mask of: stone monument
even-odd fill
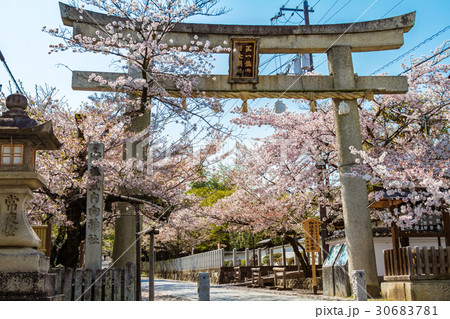
[[[89,269],[94,273],[102,268],[102,263],[101,258],[102,254],[102,250],[103,198],[103,168],[100,166],[93,163],[93,161],[103,158],[104,150],[104,145],[99,142],[93,142],[88,144],[88,168],[90,184],[89,183],[87,194],[86,232],[85,269]]]
[[[49,300],[54,299],[55,289],[54,290],[55,274],[48,274],[49,266],[49,258],[37,249],[40,245],[41,241],[31,228],[26,216],[26,211],[29,201],[33,198],[32,190],[45,186],[46,182],[35,170],[35,154],[37,150],[55,150],[62,146],[53,133],[51,121],[41,124],[30,118],[26,112],[27,102],[26,97],[20,94],[12,94],[6,98],[6,110],[0,117],[0,300]]]

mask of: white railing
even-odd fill
[[[155,264],[155,272],[178,271],[196,269],[203,269],[223,267],[225,263],[225,253],[224,249],[221,249],[202,253],[169,260],[161,261],[157,261]]]

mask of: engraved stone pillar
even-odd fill
[[[258,248],[258,266],[262,266],[262,249],[260,248]]]
[[[274,266],[274,253],[273,248],[270,248],[269,252],[270,256],[270,266]]]
[[[358,149],[362,149],[362,141],[357,100],[343,100],[332,98],[336,131],[340,179],[346,242],[349,250],[349,273],[357,269],[366,270],[368,292],[373,296],[379,296],[379,286],[377,274],[372,230],[368,206],[368,200],[366,183],[363,179],[347,175],[355,165],[356,156],[351,153],[348,147],[352,146]],[[350,90],[355,89],[356,83],[353,69],[351,51],[351,47],[332,47],[327,51],[330,74],[333,78],[335,89],[340,90]]]
[[[104,152],[104,144],[97,142],[93,142],[88,144],[88,170],[89,178],[87,190],[86,230],[85,249],[85,269],[91,270],[94,273],[101,268],[102,264],[101,255],[102,257],[102,231],[103,199],[103,168],[92,162],[103,158]]]

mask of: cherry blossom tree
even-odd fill
[[[299,222],[316,214],[318,205],[326,205],[329,217],[340,215],[341,208],[337,167],[336,145],[332,113],[328,104],[321,103],[318,112],[286,112],[280,115],[265,108],[251,111],[234,120],[237,124],[248,127],[265,126],[272,128],[274,133],[265,138],[257,139],[254,146],[242,146],[236,167],[230,172],[229,178],[237,186],[233,194],[218,201],[208,213],[213,218],[234,225],[238,229],[249,229],[254,232],[263,230],[276,235],[283,234],[292,245],[303,267],[307,269],[307,261],[296,247],[302,248],[295,239],[303,232]],[[358,152],[364,165],[353,172],[368,179],[368,188],[372,190],[379,185],[384,191],[372,192],[372,199],[378,199],[387,194],[404,194],[400,197],[405,202],[400,211],[395,210],[394,215],[389,212],[378,214],[388,225],[394,220],[401,226],[411,227],[423,214],[439,214],[443,208],[449,204],[449,136],[448,65],[436,63],[436,59],[421,58],[412,60],[413,65],[420,64],[408,73],[410,89],[406,95],[377,96],[373,102],[359,101],[363,143],[363,151]],[[322,160],[325,170],[318,170],[317,166]],[[443,52],[442,47],[435,52]]]
[[[73,37],[69,29],[47,29],[45,26],[43,30],[63,41],[51,47],[50,53],[68,50],[81,53],[99,53],[107,55],[113,59],[113,64],[126,73],[115,80],[108,80],[97,74],[91,74],[89,80],[129,94],[128,111],[130,115],[137,115],[152,107],[157,100],[168,108],[179,113],[182,107],[185,116],[194,116],[205,117],[212,109],[216,112],[220,110],[220,104],[216,101],[208,99],[192,101],[187,108],[186,99],[192,97],[199,76],[208,76],[212,67],[212,53],[222,51],[222,47],[212,48],[209,42],[203,43],[195,35],[189,43],[179,47],[173,46],[169,33],[175,25],[195,15],[219,15],[226,11],[222,8],[215,9],[218,0],[169,0],[165,1],[133,0],[122,1],[114,0],[82,0],[70,2],[79,10],[79,21],[89,23],[98,28],[95,37],[77,35]],[[108,23],[102,27],[85,8],[93,8],[108,15]],[[177,98],[170,97],[163,88],[162,83],[169,83],[180,91]]]
[[[247,127],[258,126],[267,126],[274,129],[274,133],[264,138],[256,139],[253,146],[240,145],[236,155],[236,165],[227,176],[236,188],[234,193],[218,201],[207,213],[210,217],[228,225],[230,229],[249,230],[255,233],[264,231],[269,236],[283,236],[292,246],[306,274],[310,273],[309,262],[304,251],[304,247],[296,241],[302,236],[301,221],[316,215],[319,205],[327,205],[330,218],[339,213],[340,207],[339,192],[336,186],[337,152],[335,150],[335,138],[332,114],[329,109],[329,105],[321,104],[318,112],[288,112],[277,114],[266,108],[252,110],[233,120],[236,124]],[[324,166],[322,170],[318,168],[319,164]]]
[[[152,141],[160,141],[156,146],[160,152],[153,154],[152,161],[144,162],[131,158],[127,160],[123,159],[123,144],[135,134],[126,129],[128,117],[119,111],[117,106],[124,102],[116,95],[95,96],[77,109],[70,108],[64,102],[54,99],[55,90],[39,90],[37,96],[29,99],[29,109],[30,116],[40,121],[52,120],[55,134],[63,144],[60,150],[37,152],[36,169],[48,182],[47,186],[35,191],[35,198],[30,202],[29,217],[34,222],[41,223],[50,220],[54,226],[52,254],[52,263],[73,267],[78,263],[79,246],[85,235],[86,190],[89,183],[87,172],[87,145],[93,141],[101,141],[105,146],[105,159],[98,163],[104,167],[105,210],[104,223],[105,230],[109,229],[116,216],[115,203],[122,202],[145,204],[140,210],[144,217],[145,224],[149,225],[162,216],[169,217],[174,212],[173,222],[184,226],[179,217],[186,208],[194,207],[199,199],[185,193],[192,183],[204,180],[202,172],[222,157],[215,155],[223,138],[219,135],[211,136],[200,145],[194,145],[195,138],[183,135],[181,140],[161,141],[160,126],[166,124],[154,117],[155,130]],[[152,174],[148,174],[147,162],[151,164]]]
[[[362,167],[358,174],[365,176],[371,185],[375,185],[382,189],[373,193],[374,200],[389,196],[394,199],[400,199],[405,203],[392,214],[388,211],[379,213],[380,217],[388,224],[394,221],[402,228],[411,228],[425,214],[439,214],[450,205],[450,190],[449,186],[450,168],[450,148],[449,129],[450,107],[449,96],[450,80],[448,76],[450,68],[449,64],[437,63],[450,54],[442,48],[448,45],[448,41],[428,56],[410,60],[413,66],[407,73],[409,84],[409,92],[404,95],[392,95],[376,98],[364,111],[362,127],[366,130],[367,137],[364,150],[359,152],[353,150],[354,153],[359,153],[362,158]]]
[[[211,120],[221,108],[217,101],[205,98],[202,93],[196,91],[197,77],[209,75],[213,60],[212,53],[221,51],[222,47],[212,48],[208,42],[202,44],[195,35],[188,44],[178,47],[173,46],[169,33],[175,25],[195,15],[217,15],[225,12],[221,8],[215,9],[218,0],[170,0],[166,1],[130,0],[126,1],[108,0],[82,0],[70,2],[79,11],[77,21],[90,24],[98,29],[95,36],[73,36],[68,28],[43,30],[62,41],[51,47],[50,53],[68,50],[80,53],[102,53],[112,58],[112,64],[124,74],[115,80],[107,80],[96,74],[91,74],[89,81],[108,86],[113,90],[120,92],[115,102],[110,104],[110,116],[116,116],[114,120],[117,128],[123,131],[113,133],[123,137],[116,142],[123,143],[131,131],[136,131],[134,120],[151,112],[153,126],[145,130],[150,135],[149,147],[156,153],[157,130],[166,128],[171,122],[180,123],[185,126],[186,136],[198,129],[195,118],[209,126],[209,131],[204,135],[212,138],[222,127]],[[120,201],[131,196],[160,206],[164,212],[169,213],[179,208],[178,198],[187,182],[199,177],[194,168],[202,165],[202,160],[192,160],[188,158],[192,148],[192,141],[183,137],[171,146],[165,144],[160,153],[151,156],[151,167],[159,166],[152,174],[143,174],[145,164],[138,160],[129,159],[125,164],[118,160],[123,151],[118,146],[102,163],[110,175],[105,175],[110,188],[106,204],[116,201]],[[86,9],[91,9],[107,14],[106,26],[95,19],[99,17]],[[95,121],[88,115],[80,118],[77,128],[82,125],[93,126]],[[175,97],[168,94],[163,88],[162,83],[174,87],[178,92]],[[197,154],[203,159],[211,154],[206,150]],[[96,131],[109,130],[107,122]],[[168,148],[172,156],[164,156]],[[79,144],[80,150],[86,145]],[[191,99],[194,95],[201,98]]]

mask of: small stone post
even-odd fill
[[[250,258],[249,249],[247,248],[245,248],[245,256],[246,266],[250,266]]]
[[[198,289],[199,301],[210,301],[210,282],[209,273],[199,273],[198,276]]]
[[[270,248],[269,252],[270,256],[270,266],[274,266],[274,255],[273,248]]]
[[[359,301],[366,301],[368,300],[367,295],[366,274],[364,270],[354,270],[351,275],[352,287],[353,294],[354,298],[354,300]]]
[[[102,253],[102,226],[103,204],[103,168],[93,163],[93,161],[103,158],[104,148],[103,144],[98,142],[93,142],[88,144],[88,164],[89,182],[87,194],[86,230],[85,266],[85,269],[91,270],[94,273],[102,267],[101,257]]]
[[[233,262],[233,267],[241,266],[237,264],[237,249],[235,248],[234,247],[232,252],[233,254],[232,258]]]
[[[223,248],[219,251],[221,251],[220,254],[220,266],[223,267],[225,266],[225,252]]]

